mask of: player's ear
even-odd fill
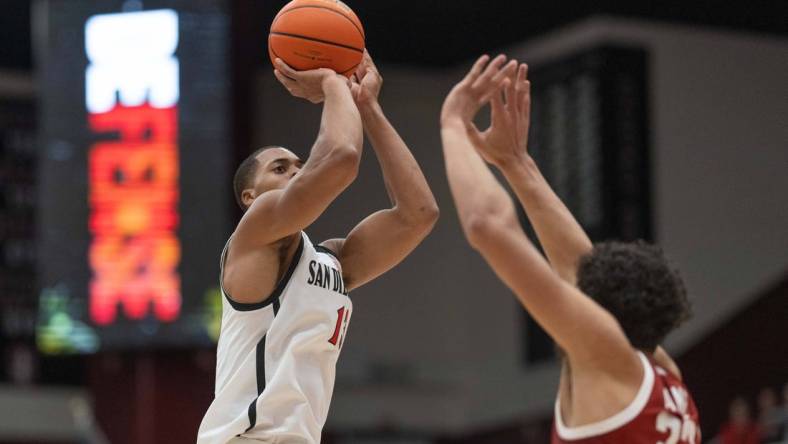
[[[243,203],[246,208],[248,208],[252,203],[256,197],[254,189],[250,188],[242,191],[241,196],[242,203]]]

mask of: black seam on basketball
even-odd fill
[[[310,37],[308,37],[294,34],[279,32],[271,32],[270,35],[277,35],[284,36],[306,40],[326,44],[343,48],[355,51],[363,54],[363,49],[356,48],[351,46]]]
[[[357,63],[347,70],[339,72],[338,74],[343,75],[348,72],[353,71],[358,67],[360,63]]]
[[[269,43],[269,48],[272,53],[275,57],[281,59],[284,63],[284,59],[278,55],[271,45]],[[284,73],[280,71],[281,74],[285,77],[293,81],[297,81],[296,80],[288,76]]]
[[[356,69],[360,64],[360,62],[354,65],[350,68],[344,71],[338,72],[337,73],[341,75],[343,75],[346,73]],[[277,58],[281,59],[281,58],[272,47],[269,46],[271,51],[273,55]],[[283,73],[282,74],[282,75],[291,80],[295,81],[295,79],[290,78],[290,77]]]
[[[359,62],[347,69],[346,70],[337,72],[337,74],[341,74],[343,75],[347,72],[353,71],[362,63],[360,62]],[[274,48],[271,48],[271,53],[278,59],[280,59],[284,60],[274,51]],[[284,73],[282,71],[282,75],[293,81],[295,81],[295,79],[289,77]]]
[[[348,20],[355,27],[362,37],[363,40],[365,40],[365,34],[363,30],[349,17],[343,13],[327,7],[312,5],[307,5],[303,6],[294,7],[277,16],[271,26],[271,30],[277,21],[283,16],[290,12],[298,9],[313,8],[320,9],[324,9],[334,13],[338,14]]]

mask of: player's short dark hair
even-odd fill
[[[278,148],[275,146],[265,146],[256,150],[241,162],[234,175],[233,184],[234,193],[236,201],[240,208],[245,211],[247,209],[243,202],[241,194],[246,189],[250,187],[258,166],[257,156],[263,151],[273,148]]]
[[[648,352],[654,351],[667,335],[691,316],[691,308],[684,283],[677,269],[668,261],[660,247],[641,241],[627,243],[619,242],[605,242],[596,244],[591,252],[580,259],[577,272],[577,284],[580,289],[607,310],[617,319],[633,347]]]

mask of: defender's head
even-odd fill
[[[304,163],[300,158],[290,151],[282,147],[274,146],[269,146],[258,149],[243,161],[235,172],[233,184],[236,201],[243,211],[246,211],[255,199],[267,191],[284,188],[291,179],[300,171]]]
[[[633,347],[652,353],[669,333],[690,317],[691,309],[683,281],[677,270],[668,262],[660,248],[642,241],[632,243],[608,242],[596,244],[591,252],[580,259],[577,272],[577,284],[579,288],[612,314],[619,322]]]

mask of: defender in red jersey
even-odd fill
[[[448,179],[465,236],[559,346],[563,354],[561,377],[556,404],[552,443],[701,444],[697,408],[682,381],[678,367],[660,345],[667,335],[689,317],[690,307],[682,280],[658,247],[640,241],[632,243],[606,242],[593,245],[581,227],[545,180],[527,150],[530,107],[530,84],[527,80],[527,67],[501,55],[491,61],[484,55],[446,97],[441,114],[441,132]],[[524,234],[511,199],[485,164],[485,160],[499,169],[521,202],[549,260],[549,265]],[[472,120],[486,103],[491,102],[491,127],[479,132]]]

